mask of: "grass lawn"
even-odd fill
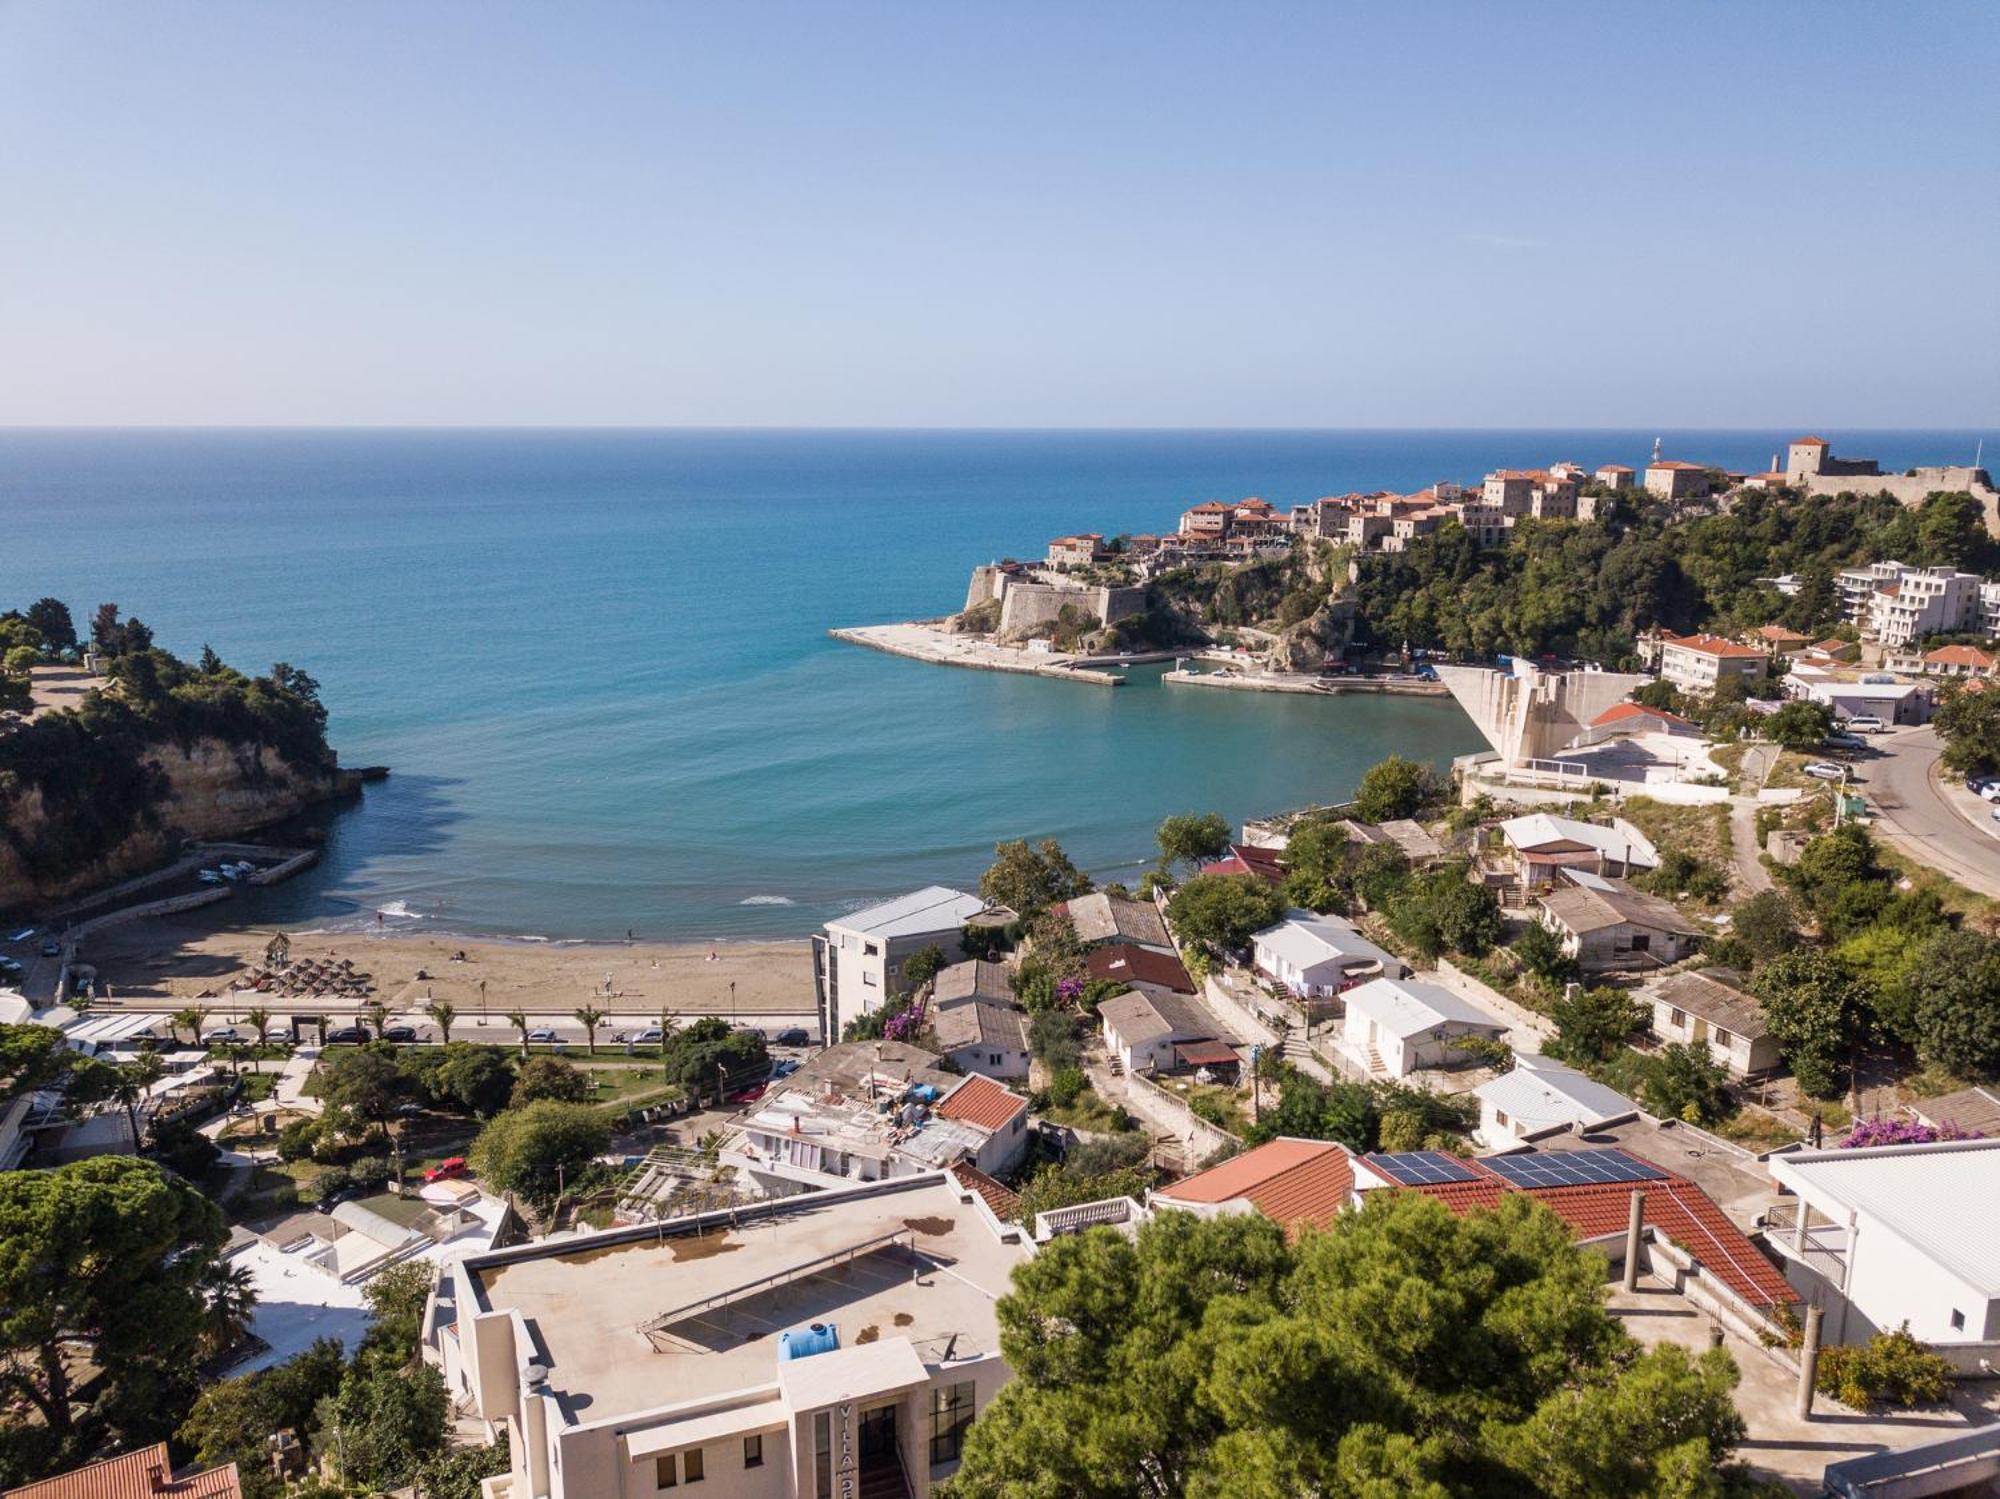
[[[1225,1131],[1239,1136],[1252,1125],[1246,1096],[1233,1088],[1218,1085],[1191,1083],[1183,1088],[1178,1080],[1170,1080],[1165,1086],[1185,1101],[1197,1116]]]
[[[1755,1105],[1745,1105],[1736,1115],[1715,1125],[1713,1131],[1717,1135],[1754,1151],[1766,1151],[1797,1142],[1805,1138],[1801,1132],[1775,1115]]]
[[[1124,1124],[1119,1123],[1112,1106],[1092,1089],[1086,1086],[1068,1108],[1051,1107],[1044,1112],[1044,1117],[1074,1129],[1099,1133],[1113,1133],[1137,1129],[1137,1124],[1126,1115]]]

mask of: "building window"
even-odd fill
[[[1645,933],[1634,933],[1631,939],[1631,949],[1635,952],[1647,952],[1650,947],[1650,935]]]
[[[1026,1114],[1024,1112],[1016,1115],[1012,1125],[1012,1133],[1017,1134],[1021,1133],[1024,1126]]]
[[[863,948],[863,955],[869,957],[874,957],[880,955],[880,948],[877,943],[864,941]]]
[[[989,1066],[998,1069],[1002,1063],[1002,1058],[1000,1054],[989,1054]]]
[[[1497,1126],[1506,1127],[1509,1122],[1507,1115],[1503,1110],[1495,1109],[1495,1120]]]
[[[1965,1326],[1965,1314],[1961,1310],[1953,1309],[1950,1315],[1950,1325],[1953,1331],[1962,1331]]]
[[[931,1395],[931,1464],[935,1466],[956,1462],[960,1456],[965,1434],[973,1419],[975,1386],[968,1382],[933,1388]]]
[[[1713,1032],[1714,1043],[1727,1050],[1732,1044],[1732,1038],[1730,1033],[1725,1029],[1718,1027]]]
[[[1683,1029],[1686,1025],[1686,1016],[1683,1010],[1674,1007],[1670,1012],[1670,1026],[1676,1029]]]
[[[743,1466],[747,1469],[761,1467],[763,1463],[763,1438],[761,1433],[746,1436],[743,1440]]]
[[[817,1499],[832,1499],[832,1461],[831,1412],[821,1411],[814,1415],[815,1490]]]
[[[705,1476],[702,1448],[694,1448],[686,1451],[682,1456],[684,1482],[690,1484],[701,1482]]]
[[[879,987],[878,982],[872,972],[864,970],[862,973],[862,982],[864,987]]]
[[[656,1458],[656,1489],[672,1488],[678,1486],[677,1469],[677,1454],[667,1454]]]

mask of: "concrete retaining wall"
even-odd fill
[[[92,932],[137,919],[173,914],[206,906],[232,898],[233,890],[225,885],[121,909],[90,920],[72,928],[67,940],[78,942]]]
[[[1160,1131],[1186,1139],[1189,1145],[1187,1164],[1190,1170],[1216,1151],[1243,1143],[1234,1136],[1194,1114],[1185,1102],[1146,1078],[1135,1074],[1127,1076],[1127,1100],[1132,1112]]]

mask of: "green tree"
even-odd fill
[[[415,1474],[415,1487],[421,1499],[482,1499],[482,1479],[507,1472],[510,1464],[509,1444],[504,1429],[498,1441],[484,1446],[449,1448],[422,1461]]]
[[[46,648],[51,652],[60,653],[74,649],[78,643],[75,626],[69,609],[63,602],[52,597],[45,597],[31,604],[24,613],[27,622],[41,638]]]
[[[595,1032],[603,1023],[606,1017],[605,1012],[592,1006],[583,1006],[574,1011],[574,1016],[586,1030],[588,1055],[594,1056],[595,1048]]]
[[[902,985],[912,992],[918,991],[931,982],[946,965],[946,954],[941,947],[933,943],[912,954],[902,962],[900,976]]]
[[[321,1096],[325,1102],[371,1124],[383,1127],[407,1096],[407,1078],[392,1048],[385,1043],[372,1043],[353,1050],[335,1053],[322,1064]]]
[[[1767,1028],[1777,1041],[1802,1090],[1815,1097],[1831,1097],[1840,1091],[1840,1065],[1869,1034],[1873,1017],[1870,997],[1834,955],[1819,950],[1800,949],[1775,957],[1758,975],[1751,986],[1761,1002]]]
[[[407,1370],[355,1363],[347,1371],[336,1394],[322,1400],[315,1411],[313,1446],[321,1454],[332,1454],[339,1479],[348,1488],[369,1492],[406,1486],[424,1462],[444,1449],[449,1398],[441,1372],[426,1363]]]
[[[663,1069],[666,1080],[677,1084],[695,1096],[711,1092],[719,1096],[767,1075],[769,1068],[768,1044],[760,1031],[731,1029],[720,1017],[703,1017],[671,1036],[663,1047]]]
[[[1429,962],[1450,951],[1473,957],[1482,956],[1499,942],[1506,928],[1496,895],[1487,887],[1469,882],[1464,864],[1452,864],[1417,875],[1389,900],[1383,911],[1393,933]]]
[[[597,1110],[578,1104],[541,1100],[502,1113],[487,1122],[472,1146],[470,1158],[481,1179],[496,1191],[512,1191],[542,1209],[551,1206],[565,1185],[575,1179],[609,1144],[609,1127]]]
[[[1263,880],[1253,875],[1196,875],[1179,888],[1169,901],[1167,916],[1181,939],[1220,949],[1242,948],[1254,933],[1277,923],[1284,915],[1284,905],[1279,893]]]
[[[516,1072],[510,1102],[511,1106],[517,1108],[542,1099],[571,1103],[584,1103],[592,1094],[591,1080],[583,1070],[553,1055],[537,1055],[522,1063]]]
[[[1832,710],[1824,704],[1807,700],[1797,700],[1785,704],[1762,722],[1766,736],[1784,748],[1797,751],[1806,751],[1820,746],[1835,729]]]
[[[1640,1007],[1622,991],[1605,986],[1576,991],[1556,1000],[1551,1010],[1558,1032],[1546,1048],[1549,1054],[1579,1067],[1589,1067],[1612,1058],[1644,1021]]]
[[[66,1046],[63,1033],[52,1027],[27,1023],[0,1023],[0,1103],[43,1089],[72,1070],[78,1059]]]
[[[1714,1123],[1733,1111],[1727,1092],[1728,1073],[1706,1048],[1671,1042],[1647,1059],[1639,1086],[1640,1101],[1656,1116],[1702,1125]]]
[[[982,899],[995,906],[1006,906],[1025,918],[1046,907],[1089,892],[1092,887],[1089,877],[1078,870],[1054,839],[1046,839],[1035,849],[1024,840],[999,843],[995,848],[995,861],[981,877],[979,888]]]
[[[1282,856],[1286,874],[1282,890],[1287,903],[1320,912],[1347,911],[1353,897],[1349,839],[1344,829],[1328,818],[1307,818],[1292,829]]]
[[[1766,961],[1795,947],[1799,939],[1796,906],[1784,891],[1773,888],[1754,894],[1734,912],[1731,929],[1759,962]]]
[[[1730,1397],[1736,1374],[1725,1351],[1694,1358],[1676,1346],[1643,1354],[1603,1307],[1603,1263],[1577,1250],[1560,1220],[1527,1197],[1509,1196],[1494,1210],[1457,1218],[1428,1196],[1383,1192],[1292,1246],[1275,1225],[1255,1215],[1205,1220],[1163,1213],[1131,1240],[1107,1230],[1060,1238],[1020,1268],[998,1308],[1002,1351],[1015,1375],[971,1429],[949,1499],[1017,1499],[1082,1493],[1101,1499],[1288,1499],[1303,1494],[1358,1496],[1422,1495],[1717,1496],[1749,1491],[1727,1459],[1744,1432]]]
[[[338,1391],[346,1367],[340,1342],[321,1338],[306,1351],[270,1369],[208,1385],[201,1392],[177,1435],[204,1469],[236,1462],[245,1499],[278,1499],[284,1487],[270,1470],[267,1439],[274,1432],[292,1429],[303,1443],[309,1438],[311,1420],[318,1401]]]
[[[1550,929],[1539,922],[1530,922],[1512,946],[1514,955],[1526,971],[1542,981],[1559,986],[1574,978],[1577,972],[1577,962],[1563,950],[1561,941]]]
[[[523,1010],[518,1008],[508,1011],[504,1018],[518,1030],[520,1037],[520,1055],[525,1059],[528,1055],[528,1034],[533,1025]]]
[[[438,1027],[442,1043],[449,1046],[451,1036],[451,1029],[456,1017],[457,1010],[449,1001],[437,1000],[426,1005],[426,1012]]]
[[[1904,985],[1913,992],[1910,1005],[1919,1056],[1925,1061],[1963,1078],[1985,1080],[2000,1074],[2000,941],[1974,931],[1943,931],[1926,942]]]
[[[486,1117],[507,1106],[515,1072],[510,1058],[501,1048],[453,1041],[438,1048],[426,1048],[412,1053],[407,1064],[428,1069],[419,1074],[419,1083],[430,1102],[437,1106]]]
[[[193,1401],[194,1377],[209,1319],[201,1288],[226,1236],[222,1216],[199,1192],[148,1161],[102,1155],[51,1170],[0,1172],[0,1389],[31,1406],[41,1431],[26,1452],[16,1446],[12,1458],[38,1471],[10,1474],[8,1482],[77,1466],[109,1443],[129,1447],[170,1435]]]
[[[1948,768],[1963,775],[1989,775],[2000,771],[2000,694],[1983,682],[1947,684],[1932,725],[1944,744],[1943,761]]]
[[[248,1266],[215,1261],[206,1266],[196,1286],[208,1309],[207,1346],[210,1353],[220,1355],[236,1345],[246,1330],[258,1299],[254,1279]]]
[[[256,1030],[257,1042],[260,1048],[266,1044],[270,1028],[274,1018],[273,1012],[261,1005],[245,1011],[244,1020]]]
[[[1204,861],[1220,857],[1227,849],[1230,839],[1231,827],[1218,813],[1173,815],[1160,822],[1156,833],[1162,873],[1170,875],[1177,865],[1196,866]]]
[[[1354,800],[1354,815],[1361,820],[1372,823],[1417,817],[1441,798],[1441,790],[1436,775],[1430,768],[1398,755],[1392,755],[1369,769],[1364,775]]]
[[[170,1036],[177,1042],[179,1038],[180,1032],[184,1027],[188,1031],[190,1044],[198,1044],[200,1037],[200,1030],[204,1017],[204,1012],[198,1006],[185,1006],[173,1012],[169,1018]]]
[[[402,1261],[379,1272],[367,1282],[362,1291],[373,1318],[358,1358],[393,1368],[406,1368],[418,1362],[422,1316],[434,1283],[434,1268],[427,1260]]]

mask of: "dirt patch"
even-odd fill
[[[911,1325],[914,1320],[913,1315],[903,1312],[894,1313],[892,1321],[894,1326],[903,1327]]]
[[[856,1337],[855,1342],[857,1346],[871,1343],[878,1340],[880,1336],[879,1327],[875,1325],[870,1325],[861,1329]]]
[[[670,1239],[666,1242],[675,1262],[697,1260],[740,1249],[742,1245],[725,1235],[683,1236]]]
[[[903,1219],[904,1225],[918,1235],[930,1237],[942,1237],[950,1233],[955,1227],[955,1219],[937,1217]]]

